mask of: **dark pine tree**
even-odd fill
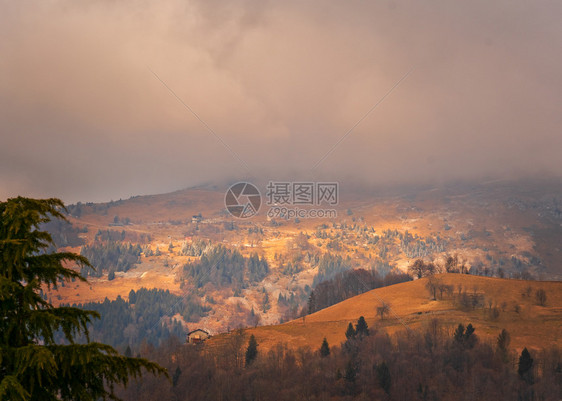
[[[357,374],[357,370],[352,360],[350,360],[347,364],[345,370],[344,376],[343,376],[346,381],[349,382],[354,383],[356,379]]]
[[[532,371],[533,363],[533,359],[528,351],[526,347],[525,347],[522,352],[519,358],[518,367],[518,373],[521,378],[527,382],[531,384],[533,382]]]
[[[474,335],[475,329],[470,323],[469,323],[464,334],[464,342],[466,347],[469,348],[473,348],[477,341],[477,337],[475,333]]]
[[[172,384],[174,388],[177,384],[182,372],[181,368],[178,365],[172,377]]]
[[[131,305],[136,303],[136,293],[132,288],[131,291],[129,293],[128,300]]]
[[[453,337],[456,343],[461,344],[465,343],[464,342],[465,336],[465,330],[464,325],[461,324],[460,323],[454,333]]]
[[[345,335],[347,339],[351,339],[351,338],[355,337],[356,333],[354,328],[351,322],[350,322],[347,328]]]
[[[498,352],[504,362],[508,362],[508,354],[510,342],[511,340],[509,332],[506,330],[504,328],[498,336],[497,341],[497,346]]]
[[[364,336],[368,336],[369,334],[368,326],[363,316],[361,316],[358,320],[355,331],[356,334],[361,337]]]
[[[468,324],[464,335],[465,339],[466,340],[470,339],[475,330],[472,324]]]
[[[385,393],[389,394],[390,389],[391,385],[391,377],[390,370],[384,360],[380,365],[377,366],[376,370],[378,382],[381,387],[385,392]]]
[[[40,296],[42,286],[50,288],[75,279],[87,282],[78,272],[65,266],[74,264],[80,267],[93,267],[85,257],[69,252],[46,253],[56,247],[50,234],[40,227],[54,218],[65,219],[61,211],[64,207],[62,201],[55,199],[38,200],[18,197],[0,203],[0,400],[81,400],[118,399],[114,392],[114,384],[127,384],[130,376],[139,378],[143,368],[152,373],[166,373],[162,367],[145,359],[127,358],[108,345],[89,341],[88,324],[95,318],[99,318],[99,313],[71,307],[55,307]],[[55,340],[56,331],[62,332],[68,345],[58,344]],[[74,339],[83,333],[86,338],[86,344],[76,344]]]
[[[324,338],[320,349],[320,353],[321,357],[326,357],[330,355],[330,348],[326,338]]]
[[[316,303],[314,291],[312,291],[309,297],[307,308],[308,314],[311,314],[315,312],[316,310]]]
[[[258,344],[254,335],[252,334],[250,337],[247,350],[246,349],[245,358],[246,366],[248,366],[256,359],[258,352],[257,348]]]

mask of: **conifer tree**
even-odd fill
[[[182,371],[180,367],[178,365],[173,375],[172,380],[172,385],[175,387],[177,384],[181,375]]]
[[[87,281],[78,272],[65,266],[92,267],[85,257],[69,252],[47,253],[48,249],[55,245],[50,234],[41,230],[41,225],[55,218],[66,220],[61,212],[64,207],[62,201],[55,199],[40,200],[18,197],[0,203],[0,400],[80,400],[117,399],[113,389],[115,385],[127,385],[130,377],[140,377],[144,368],[147,372],[168,374],[159,365],[142,358],[127,358],[108,345],[89,341],[88,324],[95,318],[99,318],[99,313],[71,307],[55,307],[39,295],[42,288],[55,288],[62,282],[76,280]],[[55,343],[55,333],[61,330],[68,344],[64,345]],[[83,333],[87,340],[86,344],[75,344],[75,338]]]
[[[134,289],[130,289],[132,290],[129,293],[128,300],[130,304],[135,304],[136,302],[136,291],[135,293]]]
[[[386,363],[384,361],[379,365],[377,366],[376,371],[379,384],[387,394],[389,393],[391,384],[391,376],[390,371]]]
[[[460,344],[462,344],[464,340],[465,332],[465,330],[464,325],[461,324],[460,323],[454,333],[453,337],[456,342]]]
[[[497,341],[497,345],[498,351],[504,362],[507,362],[508,358],[508,348],[511,340],[509,332],[506,330],[504,328],[498,336]]]
[[[363,316],[361,316],[358,320],[355,331],[357,335],[362,336],[368,336],[369,334],[368,326]]]
[[[307,306],[308,308],[308,314],[312,314],[312,313],[316,312],[316,303],[314,291],[312,291],[309,297]]]
[[[527,349],[528,348],[524,348],[520,356],[518,364],[518,373],[521,378],[527,382],[531,384],[533,383],[532,370],[534,360],[533,359]]]
[[[320,349],[320,354],[322,357],[326,357],[330,355],[330,348],[326,338],[324,338]]]
[[[345,335],[347,339],[351,339],[351,338],[355,337],[356,333],[352,323],[350,322],[347,328]]]
[[[475,329],[470,323],[466,326],[466,330],[464,334],[464,342],[466,347],[469,348],[473,348],[477,341],[477,337],[475,333],[474,335]]]
[[[258,344],[254,335],[252,334],[250,337],[248,347],[245,356],[246,366],[248,366],[256,359],[258,352],[257,348]]]
[[[465,340],[469,340],[470,338],[473,334],[475,330],[473,326],[469,323],[466,329],[464,336]]]
[[[347,364],[345,370],[344,376],[343,376],[346,381],[351,383],[355,382],[357,374],[357,370],[352,360],[350,360]]]

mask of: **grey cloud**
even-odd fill
[[[135,194],[168,191],[204,182],[252,177],[265,179],[311,177],[354,179],[371,184],[436,181],[490,177],[516,177],[537,174],[561,174],[562,78],[562,27],[559,23],[561,2],[478,1],[280,2],[228,1],[113,2],[100,1],[87,3],[64,1],[0,2],[0,198],[21,194],[36,196],[59,196],[68,201],[114,199]],[[412,66],[415,71],[312,173],[309,169]],[[154,77],[148,68],[156,72],[250,167],[249,173]]]

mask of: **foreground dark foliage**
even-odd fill
[[[19,197],[0,203],[0,400],[86,400],[115,399],[114,388],[116,384],[127,384],[130,377],[139,377],[144,369],[154,373],[164,373],[165,369],[145,359],[125,357],[109,346],[101,343],[76,344],[75,339],[83,333],[88,341],[88,324],[100,315],[96,312],[70,307],[56,307],[44,300],[40,293],[42,286],[51,288],[62,282],[73,280],[85,280],[78,272],[66,266],[74,264],[78,267],[92,267],[85,257],[72,253],[47,253],[48,248],[55,246],[51,235],[39,227],[54,218],[65,219],[60,212],[64,205],[57,199],[38,200]],[[57,330],[63,333],[67,345],[62,345],[55,340]]]
[[[435,321],[428,323],[426,330],[399,333],[391,338],[371,327],[368,335],[352,335],[339,347],[331,347],[329,354],[321,343],[315,351],[304,347],[294,351],[281,344],[268,351],[259,349],[257,357],[251,364],[244,363],[248,340],[241,332],[230,333],[224,342],[208,344],[202,348],[185,345],[176,340],[170,340],[162,347],[146,351],[145,357],[153,358],[177,374],[173,385],[164,380],[153,378],[136,382],[122,395],[127,400],[135,401],[150,400],[386,400],[557,400],[562,397],[562,353],[557,349],[533,353],[531,362],[525,351],[521,363],[518,351],[507,352],[498,345],[479,342],[474,327],[459,325],[454,335],[448,334]]]

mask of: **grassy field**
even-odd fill
[[[322,310],[306,317],[283,324],[246,329],[246,335],[254,334],[262,350],[266,350],[278,343],[285,343],[292,347],[308,346],[318,349],[324,336],[332,346],[339,344],[345,340],[345,330],[350,321],[355,323],[360,316],[364,316],[370,328],[391,333],[408,328],[414,330],[423,329],[433,319],[438,319],[442,326],[451,333],[459,323],[467,324],[472,323],[479,337],[483,340],[493,342],[502,329],[508,330],[512,339],[511,346],[517,349],[526,348],[541,348],[553,345],[562,346],[562,282],[545,282],[501,279],[455,274],[443,274],[436,277],[444,283],[453,286],[455,295],[460,290],[469,294],[478,294],[484,297],[484,307],[479,307],[473,310],[464,310],[453,301],[454,295],[441,300],[432,300],[426,287],[427,278],[373,290]],[[376,314],[376,309],[383,301],[391,305],[391,313],[382,320]],[[547,301],[545,306],[536,305],[535,294],[538,289],[543,289],[547,295]],[[226,339],[229,334],[222,334],[211,340],[210,345],[217,344]],[[492,318],[490,312],[490,303],[499,310],[499,316]],[[529,286],[531,290],[530,296],[525,295]]]

